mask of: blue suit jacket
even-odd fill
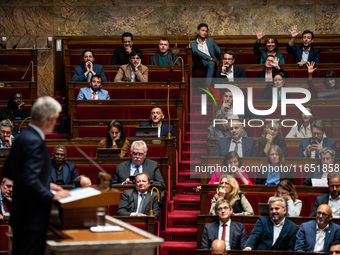
[[[161,128],[160,137],[166,137],[168,136],[169,126],[168,124],[164,123],[162,123]],[[142,123],[141,122],[140,127],[152,127],[152,123],[150,122],[146,123]],[[172,137],[175,137],[176,136],[174,130],[173,126],[171,124],[170,128],[170,132]]]
[[[229,240],[231,248],[231,249],[235,250],[233,249],[241,250],[245,248],[245,245],[248,238],[247,233],[243,224],[236,222],[231,221],[230,227]],[[213,241],[216,239],[218,239],[219,221],[211,223],[205,225],[204,231],[202,236],[201,249],[210,249]]]
[[[255,142],[253,138],[246,137],[242,137],[242,147],[243,157],[257,157],[256,148]],[[229,151],[230,146],[231,142],[231,138],[225,138],[219,140],[215,148],[214,156],[225,156]]]
[[[74,68],[74,72],[73,76],[71,80],[73,82],[85,82],[87,81],[87,77],[84,74],[86,71],[84,64],[77,66]],[[102,77],[102,81],[107,83],[107,79],[105,75],[103,66],[98,64],[93,63],[93,71],[97,74],[98,74]]]
[[[234,70],[233,71],[233,77],[234,79],[239,78],[247,78],[245,71],[243,67],[233,66]],[[227,76],[223,75],[221,75],[221,70],[218,70],[216,73],[216,77],[219,78],[227,78]]]
[[[201,62],[200,61],[204,60],[208,62],[209,62],[211,57],[218,60],[220,59],[220,54],[221,52],[219,47],[216,43],[214,39],[210,38],[206,38],[206,42],[210,55],[210,56],[198,50],[198,44],[196,40],[194,40],[190,42],[192,49],[193,58],[194,62],[197,61]]]
[[[326,195],[322,195],[317,197],[313,206],[313,209],[309,216],[311,217],[315,217],[316,215],[317,208],[322,204],[328,204],[329,200],[329,194],[324,194]]]
[[[77,169],[75,164],[71,162],[65,161],[64,162],[62,167],[63,175],[63,180],[65,185],[70,185],[74,184],[74,179],[79,176],[78,175]],[[56,183],[56,172],[55,167],[52,160],[51,165],[51,181],[52,183]]]
[[[297,45],[295,44],[291,47],[288,43],[286,50],[287,48],[287,52],[294,55],[294,63],[300,62],[302,57],[303,47],[303,45]],[[320,51],[311,46],[308,58],[308,62],[314,61],[315,63],[319,63],[320,61]]]
[[[77,100],[92,100],[93,95],[92,94],[92,89],[89,87],[85,87],[87,88],[81,88],[77,97]],[[98,92],[98,100],[110,100],[110,97],[107,90],[101,89]]]
[[[313,252],[315,244],[316,238],[316,220],[312,220],[301,224],[301,226],[296,236],[296,238],[295,251],[306,252]],[[323,252],[329,252],[329,247],[330,243],[336,240],[340,240],[340,226],[332,222],[329,222],[329,227],[327,231],[326,232],[324,243]]]
[[[296,234],[299,229],[297,225],[287,218],[285,218],[285,222],[283,226],[279,236],[273,246],[273,224],[269,217],[270,216],[264,216],[259,218],[251,233],[245,246],[254,249],[255,244],[258,243],[256,250],[284,250],[293,251],[295,246]]]
[[[303,153],[306,149],[309,144],[310,144],[311,138],[303,138],[299,146],[299,150],[297,156],[298,157],[305,157],[304,153]],[[328,138],[323,138],[323,140],[322,144],[323,148],[328,147],[332,149],[337,153],[336,143],[334,139]],[[309,158],[310,158],[310,154],[306,156]]]

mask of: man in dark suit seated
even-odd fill
[[[178,57],[179,56],[175,53],[169,52],[170,42],[169,44],[169,39],[165,38],[161,38],[163,39],[160,39],[158,47],[159,47],[159,52],[154,55],[150,57],[150,60],[149,65],[173,65]],[[180,61],[178,60],[177,59],[176,65],[180,65]]]
[[[305,30],[302,34],[302,45],[295,45],[294,43],[296,36],[300,34],[301,32],[300,30],[298,33],[297,26],[293,25],[289,31],[290,32],[292,37],[289,42],[287,46],[287,52],[294,55],[294,63],[298,63],[297,64],[302,67],[304,64],[312,62],[319,63],[320,59],[320,51],[311,46],[313,42],[314,36],[313,32],[309,30]]]
[[[128,32],[124,32],[122,35],[122,40],[123,46],[120,47],[115,49],[113,55],[111,59],[111,65],[124,65],[129,63],[129,58],[130,54],[132,51],[138,53],[141,57],[141,63],[143,59],[142,54],[142,50],[139,49],[132,46],[133,44],[133,36],[132,34]]]
[[[79,91],[77,98],[77,100],[110,100],[110,98],[109,94],[107,90],[102,89],[102,77],[99,75],[94,75],[91,79],[90,83],[90,87],[81,88]]]
[[[82,58],[83,64],[75,67],[73,76],[71,80],[73,82],[86,82],[86,81],[90,82],[92,77],[97,74],[101,76],[103,82],[107,82],[107,79],[105,75],[103,66],[98,64],[95,64],[94,61],[95,61],[94,54],[92,50],[85,50],[82,54]]]
[[[219,219],[219,221],[211,223],[205,225],[204,231],[202,236],[201,249],[211,249],[212,243],[215,239],[221,239],[225,241],[226,246],[226,250],[235,249],[241,250],[245,248],[245,245],[248,237],[244,225],[240,223],[231,221],[230,216],[232,214],[233,210],[228,201],[223,199],[216,202],[215,212]]]
[[[124,162],[118,165],[114,174],[111,184],[133,184],[133,181],[130,180],[130,176],[135,176],[139,173],[147,173],[149,176],[151,181],[155,184],[161,184],[161,189],[165,191],[165,184],[157,163],[154,161],[146,158],[147,151],[147,147],[144,141],[138,140],[140,141],[134,141],[131,146],[130,151],[132,159]]]
[[[253,138],[246,137],[242,137],[242,134],[244,129],[240,120],[229,120],[230,122],[229,129],[231,137],[229,138],[220,139],[217,144],[215,148],[214,156],[225,156],[228,152],[232,151],[236,151],[240,157],[256,157],[256,146],[255,142]]]
[[[247,78],[246,75],[245,71],[243,67],[234,66],[233,64],[235,61],[234,57],[234,53],[230,51],[227,52],[223,54],[223,64],[221,70],[217,71],[216,73],[216,77],[219,78],[227,78],[228,81],[233,81],[238,78]]]
[[[120,202],[117,213],[118,216],[148,216],[151,206],[151,191],[149,190],[150,186],[150,178],[148,174],[144,173],[138,173],[135,178],[135,189],[124,190]],[[152,203],[152,208],[156,220],[158,218],[159,214],[158,197],[157,192],[153,192]]]
[[[4,213],[10,212],[12,202],[13,188],[13,181],[7,178],[3,178],[0,188],[0,220],[4,218],[3,217]]]
[[[167,137],[168,135],[169,130],[169,126],[167,123],[163,123],[164,115],[162,108],[159,106],[154,106],[151,111],[150,116],[150,122],[140,124],[140,127],[157,127],[158,129],[158,137]],[[175,137],[175,134],[173,126],[171,124],[170,128],[170,132],[172,137]]]
[[[67,151],[65,147],[62,145],[57,145],[54,149],[53,154],[52,152],[51,177],[51,182],[60,185],[70,185],[74,184],[74,180],[78,177],[78,174],[77,169],[75,164],[71,162],[65,160],[67,155]]]
[[[87,175],[82,175],[78,176],[78,177],[74,179],[74,183],[75,187],[89,187],[93,184],[92,183],[90,179]]]
[[[335,140],[330,138],[326,138],[324,137],[325,129],[325,125],[323,121],[321,120],[315,120],[312,124],[312,138],[303,138],[299,146],[299,150],[297,156],[298,157],[319,158],[319,151],[321,151],[324,147],[328,147],[335,151],[336,154],[337,149]]]
[[[296,234],[299,229],[297,225],[287,218],[284,217],[287,211],[286,202],[283,198],[279,197],[271,197],[269,200],[269,216],[264,216],[259,218],[251,233],[245,246],[247,247],[243,250],[250,250],[254,249],[259,250],[272,250],[293,251],[295,246]],[[257,247],[254,246],[258,243]]]
[[[301,224],[301,226],[296,236],[295,251],[304,252],[328,252],[331,242],[335,241],[340,239],[340,226],[332,222],[332,209],[327,204],[323,204],[318,207],[317,212],[316,220],[312,220]]]
[[[330,206],[332,210],[333,217],[338,218],[340,218],[340,173],[335,171],[334,172],[330,172],[327,177],[328,181],[329,193],[324,195],[318,196],[315,201],[312,212],[310,213],[310,217],[315,217],[317,212],[317,208],[322,204],[326,204]]]

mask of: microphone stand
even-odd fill
[[[30,63],[26,70],[25,74],[24,74],[20,80],[21,81],[23,81],[30,67],[31,67],[31,82],[34,82],[34,65],[33,61],[30,61]]]
[[[179,59],[181,60],[182,70],[182,83],[185,83],[184,67],[184,61],[182,57],[180,56],[178,56],[174,62],[174,63],[170,69],[169,72],[172,72],[175,67],[176,64]]]
[[[160,202],[160,195],[159,190],[155,187],[154,186],[151,190],[151,194],[150,197],[151,195],[150,207],[149,216],[155,217],[154,216],[154,214],[152,208],[152,204],[153,198],[152,200],[152,195],[154,188],[157,192],[158,196],[158,202]]]
[[[21,131],[21,125],[22,127],[23,123],[27,122],[26,121],[31,119],[31,117],[28,117],[26,118],[20,123],[18,133],[19,135]]]

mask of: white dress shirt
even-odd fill
[[[332,210],[333,218],[340,218],[340,194],[337,198],[333,199],[330,194],[329,196],[329,200],[328,204],[331,208]]]
[[[329,223],[325,228],[321,229],[319,228],[317,222],[316,225],[316,237],[315,244],[313,252],[323,252],[325,237],[327,231],[329,226]]]
[[[280,223],[276,225],[273,221],[273,241],[272,246],[274,245],[279,236],[284,224],[285,220],[285,217]]]
[[[205,54],[209,56],[211,56],[209,52],[208,47],[206,43],[206,39],[203,43],[202,45],[198,40],[197,38],[198,48],[198,50]]]
[[[231,151],[235,151],[234,150],[236,146],[236,143],[234,142],[239,142],[238,144],[238,148],[237,152],[240,157],[243,157],[242,144],[242,138],[241,136],[240,140],[237,141],[233,139],[231,139],[231,142],[229,152]]]
[[[231,220],[230,218],[228,222],[226,222],[226,226],[225,239],[226,250],[230,250],[230,228]],[[224,222],[223,224],[223,222],[219,221],[219,228],[218,235],[218,239],[222,239],[223,227]]]

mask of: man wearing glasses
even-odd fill
[[[9,119],[8,121],[7,119],[0,122],[0,148],[10,148],[12,145],[12,134],[13,126]]]
[[[139,53],[132,51],[129,56],[129,64],[124,65],[120,66],[119,70],[115,77],[114,82],[148,82],[148,67],[145,66],[141,64],[142,60],[142,55]]]
[[[65,147],[62,145],[57,145],[54,149],[53,154],[52,152],[51,177],[51,182],[60,185],[70,185],[74,184],[74,180],[78,177],[78,174],[77,169],[75,164],[71,162],[65,161],[67,152]]]
[[[331,222],[332,218],[332,210],[330,206],[326,204],[323,204],[318,207],[316,214],[316,219],[308,222],[302,223],[296,237],[295,251],[306,252],[329,252],[330,243],[336,240],[340,240],[340,226]]]
[[[248,238],[244,225],[240,223],[231,221],[230,216],[233,211],[228,201],[224,199],[217,201],[215,208],[215,212],[218,217],[218,221],[212,223],[206,224],[202,237],[201,249],[208,249],[212,248],[212,244],[216,239],[220,239],[225,241],[225,250],[236,249],[240,250],[243,249]]]
[[[242,67],[234,66],[233,64],[235,61],[233,52],[229,51],[223,55],[223,64],[221,70],[217,71],[216,73],[216,77],[221,78],[227,78],[228,81],[234,81],[234,79],[239,78],[246,78],[246,74],[244,68]]]
[[[165,184],[162,176],[158,166],[158,163],[152,160],[146,158],[147,151],[147,147],[144,141],[140,140],[133,142],[130,148],[131,160],[123,162],[117,166],[111,184],[122,184],[124,185],[129,184],[133,184],[132,177],[136,176],[139,173],[146,173],[150,176],[150,181],[156,184],[161,184],[161,189],[165,191]]]

